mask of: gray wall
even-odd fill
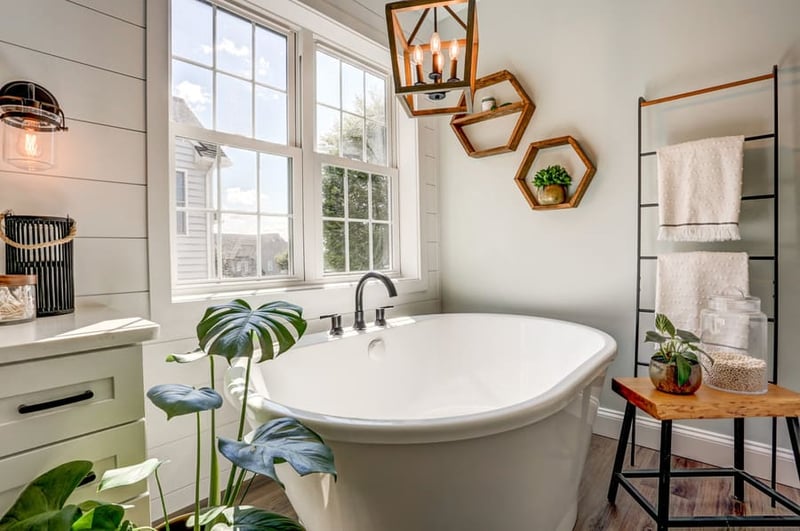
[[[597,1],[496,0],[479,3],[480,37],[479,76],[506,68],[516,74],[538,106],[518,152],[477,160],[469,159],[450,131],[443,127],[441,145],[441,262],[444,310],[449,312],[474,311],[510,312],[555,317],[592,325],[611,333],[619,343],[619,355],[611,370],[611,376],[632,374],[636,269],[637,99],[658,97],[767,73],[776,62],[781,66],[781,301],[782,321],[780,383],[800,391],[800,330],[795,324],[800,308],[797,295],[800,265],[796,212],[799,200],[796,182],[800,170],[798,126],[800,47],[800,2],[743,0]],[[568,134],[577,138],[599,169],[579,208],[560,211],[531,211],[512,180],[528,142]],[[650,117],[651,139],[668,143],[720,134],[758,134],[771,124],[755,111],[730,119],[727,114],[756,105],[770,112],[769,84],[737,93],[738,100],[719,96],[702,105],[682,104],[680,120],[663,111]],[[607,389],[601,406],[621,411],[623,403]],[[763,424],[748,430],[748,438],[768,440]],[[705,423],[697,427],[727,430],[727,426]]]

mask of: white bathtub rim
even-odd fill
[[[281,404],[266,397],[256,391],[252,383],[248,396],[248,407],[252,415],[262,416],[266,413],[271,418],[287,416],[296,418],[316,431],[326,440],[370,444],[419,444],[461,440],[487,436],[520,428],[546,418],[558,412],[570,402],[578,392],[604,373],[617,354],[617,342],[605,332],[582,324],[548,318],[507,314],[470,314],[437,314],[413,317],[414,320],[424,320],[445,316],[463,315],[483,317],[511,317],[555,322],[581,328],[596,333],[604,343],[589,358],[564,377],[557,385],[539,395],[511,405],[479,413],[429,419],[365,419],[323,414]],[[235,360],[225,375],[225,393],[235,404],[241,404],[244,378],[247,359]],[[326,341],[318,337],[311,337],[304,344],[312,344]],[[312,336],[323,336],[326,334],[312,334]]]

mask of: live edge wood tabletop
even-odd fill
[[[632,404],[656,419],[663,420],[740,418],[765,417],[800,417],[800,394],[770,383],[767,392],[759,395],[738,394],[719,391],[704,385],[699,388],[694,395],[677,395],[660,392],[654,388],[648,377],[626,377],[612,379],[612,389]]]
[[[772,486],[768,486],[744,470],[744,424],[747,417],[786,417],[795,463],[800,476],[800,394],[770,383],[766,393],[758,395],[746,395],[724,392],[703,385],[693,395],[673,395],[656,390],[648,378],[627,378],[612,379],[612,389],[627,401],[608,494],[608,502],[614,506],[619,486],[623,487],[655,522],[658,531],[666,531],[675,527],[691,528],[698,527],[782,527],[800,529],[800,505],[780,493]],[[779,504],[792,514],[689,516],[670,516],[671,476],[680,477],[730,477],[733,481],[733,499],[744,502],[745,483],[771,498],[773,505]],[[676,469],[672,467],[671,442],[673,421],[686,419],[734,419],[734,468],[704,469]],[[659,468],[655,470],[623,470],[624,455],[637,408],[645,412],[660,422]],[[630,480],[643,478],[658,478],[657,506],[650,502]]]

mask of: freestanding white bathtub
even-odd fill
[[[391,320],[388,329],[373,328],[334,339],[324,334],[307,335],[295,348],[274,360],[256,365],[248,401],[251,424],[258,425],[277,416],[294,416],[318,432],[333,449],[339,479],[317,475],[301,478],[285,463],[278,468],[294,508],[309,531],[563,531],[572,529],[577,515],[577,494],[605,372],[616,353],[616,342],[607,334],[581,325],[542,318],[488,314],[445,314]],[[226,386],[229,398],[242,403],[244,365],[236,365],[228,371]]]

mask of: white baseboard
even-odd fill
[[[720,467],[731,467],[733,463],[733,437],[687,426],[673,425],[672,454]],[[745,441],[745,469],[755,476],[768,481],[770,477],[771,463],[771,445],[750,441]],[[641,414],[636,416],[636,443],[641,446],[658,450],[660,442],[660,422]],[[778,483],[796,488],[800,488],[800,483],[791,450],[779,447],[777,453],[776,475]],[[595,434],[618,439],[624,413],[612,409],[600,408],[593,429]]]

